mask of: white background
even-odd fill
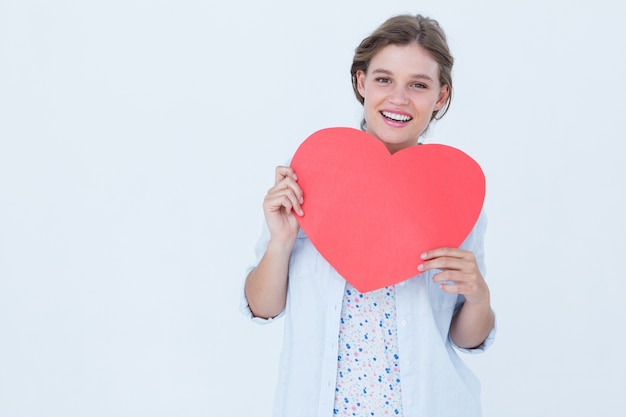
[[[272,1],[128,0],[88,1],[0,0],[0,417],[85,416],[269,416],[283,325],[256,326],[238,314],[240,286],[262,223],[261,199],[273,181],[273,167],[285,161],[311,132],[329,126],[359,126],[361,111],[350,90],[349,69],[355,45],[385,19],[397,13],[424,13],[439,20],[447,33],[456,62],[454,73],[456,92],[449,114],[432,129],[427,141],[461,147],[481,164],[487,176],[487,276],[499,322],[498,341],[488,353],[466,359],[482,381],[485,416],[625,416],[626,362],[624,357],[626,165],[623,127],[626,91],[626,34],[623,8],[618,0],[434,1]]]

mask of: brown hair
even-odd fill
[[[439,70],[439,81],[441,86],[447,85],[449,89],[449,96],[444,106],[438,111],[433,112],[431,119],[439,120],[445,115],[449,108],[452,97],[452,80],[451,73],[454,60],[449,50],[445,34],[437,21],[419,14],[415,15],[399,15],[390,18],[377,28],[371,35],[364,39],[356,49],[351,68],[351,76],[353,89],[359,103],[364,104],[364,98],[359,92],[357,86],[357,71],[367,72],[371,60],[381,49],[389,45],[407,45],[415,42],[426,50],[438,64]],[[361,128],[365,130],[366,122],[364,118],[361,123]]]

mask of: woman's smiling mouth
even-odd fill
[[[408,122],[413,119],[412,118],[412,117],[406,114],[401,114],[388,111],[381,111],[380,113],[387,119],[394,122],[400,122],[404,123]]]

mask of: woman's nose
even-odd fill
[[[406,91],[403,87],[399,86],[396,86],[391,93],[390,102],[394,104],[404,104],[408,103],[408,96]]]

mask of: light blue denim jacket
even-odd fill
[[[290,259],[287,303],[284,311],[277,318],[266,320],[253,316],[242,290],[240,311],[251,319],[260,323],[268,323],[284,315],[284,335],[274,409],[274,417],[331,417],[333,412],[337,367],[338,333],[345,281],[321,256],[301,229]],[[476,353],[484,351],[494,341],[496,326],[482,345],[474,349],[462,349],[454,345],[449,336],[451,318],[465,300],[463,296],[445,293],[431,280],[435,271],[428,271],[396,285],[396,313],[401,375],[403,417],[476,417],[481,415],[480,394],[480,383],[472,372],[462,361],[457,352]],[[477,223],[460,248],[474,252],[481,272],[485,277],[483,241],[486,224],[485,216],[481,213]],[[256,246],[257,261],[248,268],[248,272],[256,266],[265,252],[270,236],[266,225]]]

